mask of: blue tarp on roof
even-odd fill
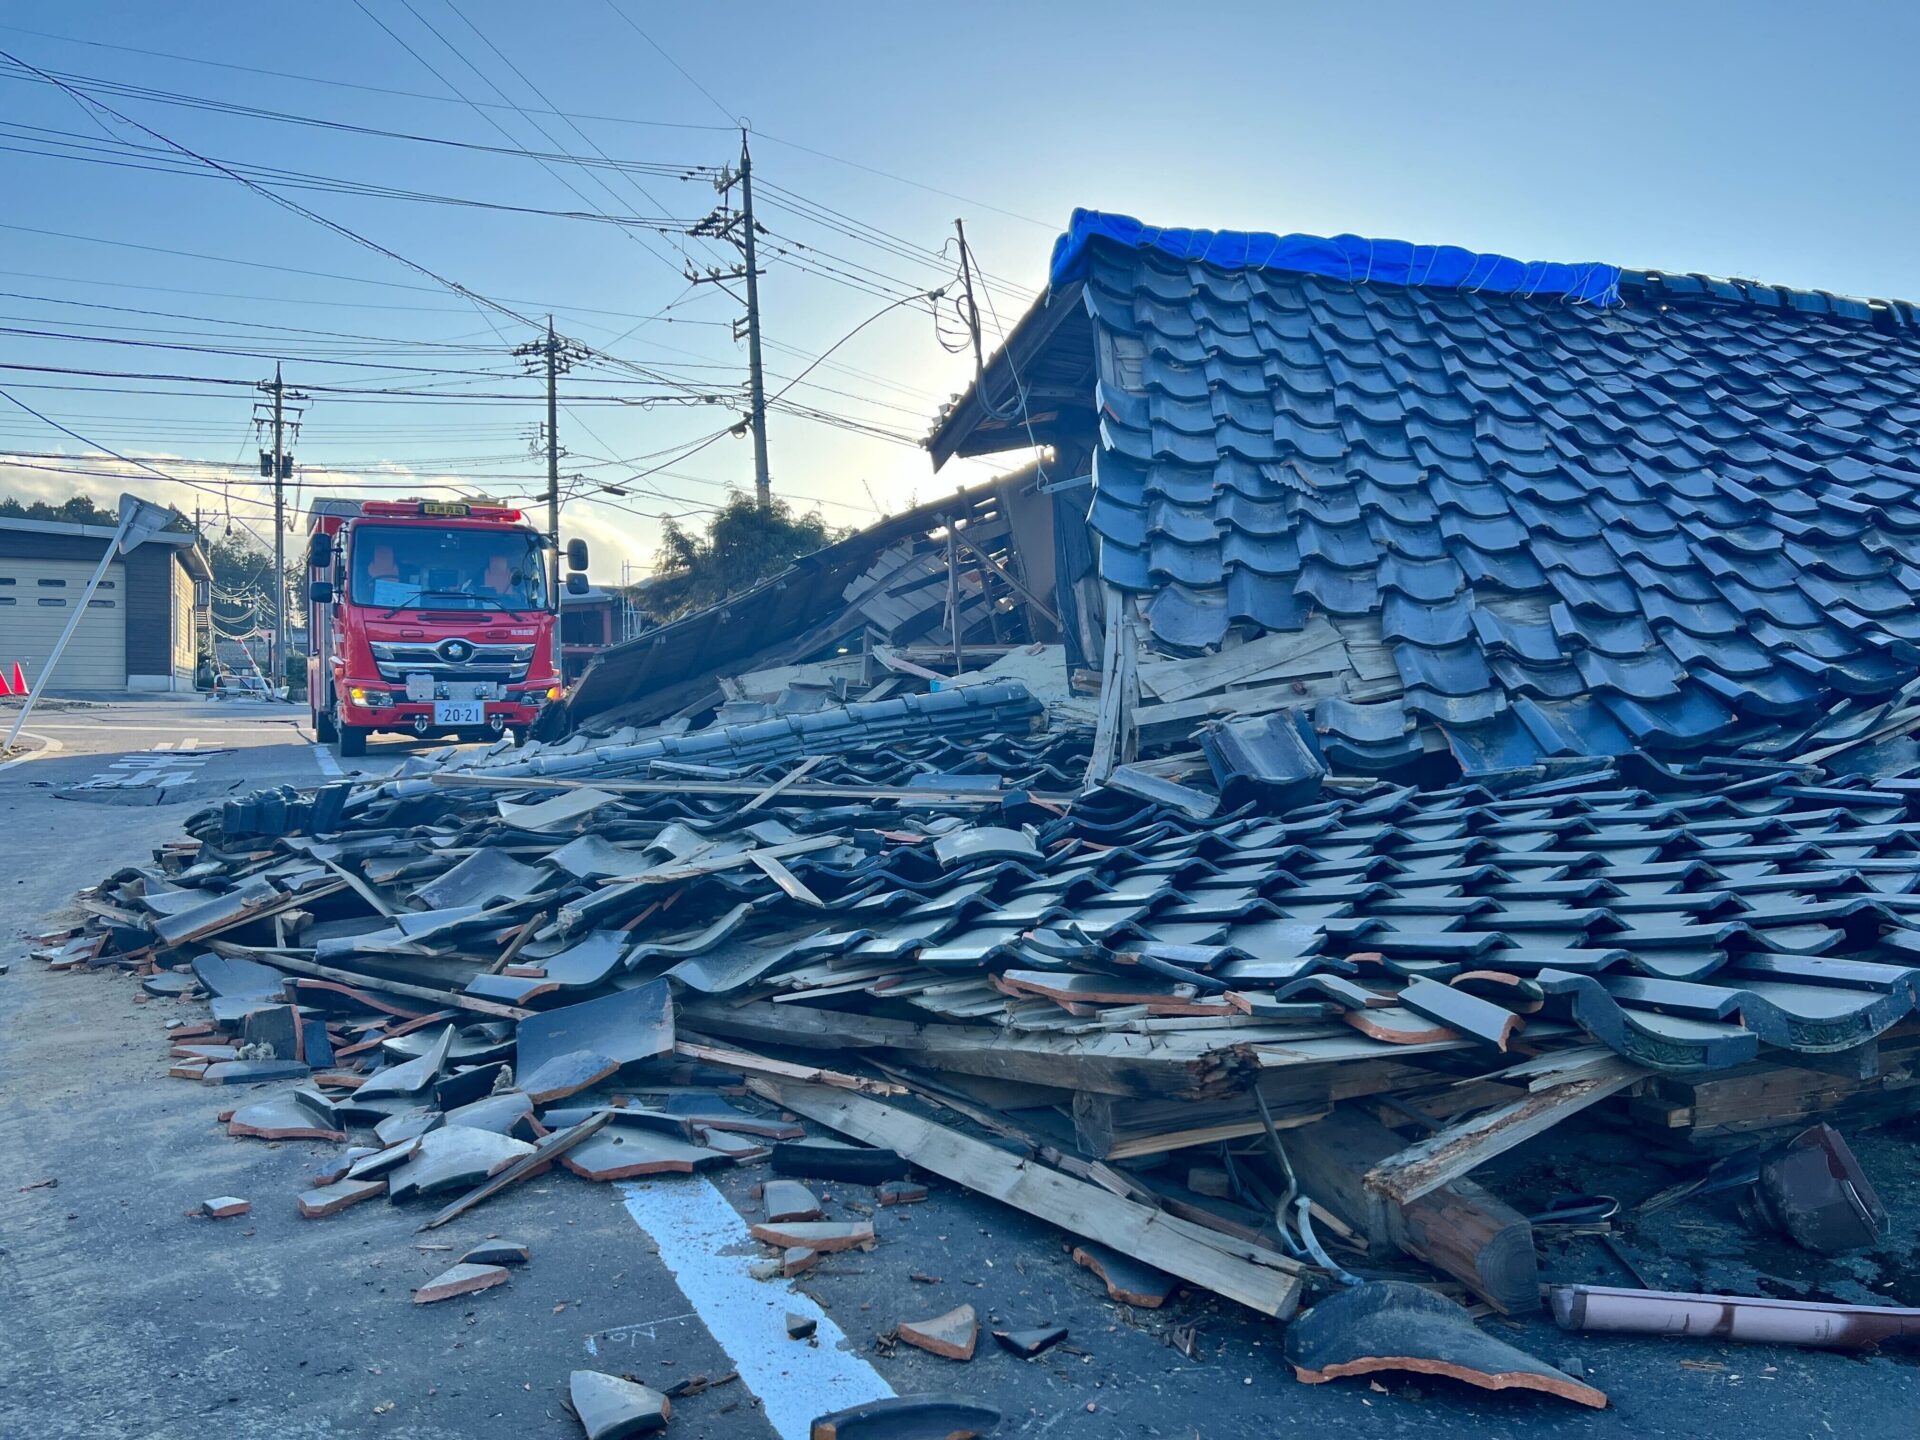
[[[1078,274],[1101,362],[1090,512],[1102,581],[1139,598],[1148,635],[1166,654],[1189,655],[1259,631],[1317,635],[1335,677],[1313,727],[1340,769],[1392,771],[1448,749],[1467,774],[1484,775],[1640,750],[1682,756],[1747,743],[1784,746],[1834,708],[1884,706],[1920,674],[1920,332],[1898,307],[1817,306],[1764,286],[1628,273],[1618,307],[1424,286],[1348,283],[1345,272],[1234,269],[1182,260],[1152,231],[1127,244],[1109,217],[1081,217]],[[1179,253],[1206,254],[1214,239],[1185,235]]]
[[[1330,237],[1155,227],[1127,216],[1076,208],[1065,233],[1055,242],[1050,267],[1050,284],[1055,287],[1085,277],[1087,251],[1094,239],[1107,239],[1129,247],[1156,250],[1173,257],[1231,269],[1275,269],[1342,280],[1516,294],[1528,298],[1560,296],[1570,302],[1607,306],[1619,304],[1620,267],[1599,263],[1524,262],[1504,256],[1472,252],[1459,247],[1423,245],[1345,235]]]

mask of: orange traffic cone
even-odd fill
[[[0,669],[0,698],[11,696],[14,693],[9,687],[4,669]]]
[[[14,696],[23,697],[28,695],[30,691],[21,662],[16,661],[13,666],[11,682],[11,689]]]

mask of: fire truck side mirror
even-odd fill
[[[333,549],[331,537],[323,533],[317,533],[310,537],[309,552],[309,564],[311,568],[320,569],[330,565],[333,557]]]
[[[587,577],[577,571],[566,576],[566,589],[569,594],[580,595],[588,593],[590,587]]]
[[[317,604],[331,604],[334,600],[334,585],[327,581],[316,581],[311,584],[309,593],[311,602]]]
[[[577,572],[584,572],[588,567],[589,559],[587,543],[583,540],[576,538],[567,542],[566,550],[568,569]]]

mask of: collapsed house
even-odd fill
[[[1920,522],[1914,309],[1755,285],[1357,241],[1169,231],[1082,212],[1055,251],[1051,287],[929,439],[935,461],[1043,443],[1038,465],[844,539],[753,590],[601,655],[537,745],[418,758],[388,782],[232,802],[86,899],[93,924],[44,948],[54,963],[156,966],[213,995],[213,1032],[176,1062],[201,1079],[306,1078],[296,1103],[333,1133],[370,1126],[382,1143],[355,1163],[410,1166],[451,1133],[502,1122],[522,1140],[445,1171],[485,1195],[549,1162],[596,1180],[670,1174],[755,1158],[747,1094],[858,1147],[790,1157],[786,1172],[895,1185],[917,1169],[1062,1226],[1117,1299],[1153,1306],[1180,1281],[1285,1319],[1311,1286],[1340,1293],[1288,1349],[1302,1379],[1327,1379],[1412,1355],[1437,1372],[1604,1404],[1604,1395],[1378,1278],[1417,1260],[1492,1310],[1535,1311],[1542,1277],[1530,1220],[1467,1177],[1482,1163],[1594,1106],[1702,1156],[1800,1137],[1754,1171],[1769,1216],[1832,1250],[1884,1241],[1885,1214],[1831,1123],[1864,1125],[1914,1110],[1920,998],[1920,744]],[[1580,1289],[1554,1297],[1568,1325],[1685,1329],[1699,1307],[1771,1302]],[[1914,1312],[1884,1309],[1863,1330],[1806,1322],[1822,1336],[1914,1333]],[[263,1009],[293,1049],[226,1053]],[[810,1264],[807,1239],[769,1229],[783,1275]]]

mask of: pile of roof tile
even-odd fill
[[[1153,1267],[1274,1316],[1291,1314],[1305,1279],[1343,1285],[1401,1252],[1432,1263],[1497,1310],[1539,1304],[1531,1222],[1464,1178],[1476,1165],[1594,1104],[1713,1149],[1821,1120],[1911,1113],[1920,1036],[1920,629],[1918,470],[1888,448],[1906,426],[1913,314],[1829,307],[1755,319],[1766,300],[1641,275],[1599,286],[1616,307],[1210,263],[1181,247],[1118,244],[1107,234],[1054,277],[1082,303],[1028,316],[1010,340],[1036,376],[1092,375],[1039,433],[1091,465],[1079,551],[1060,485],[1050,490],[1059,572],[1044,598],[985,555],[966,611],[956,533],[986,540],[1013,488],[941,541],[930,513],[804,563],[752,603],[804,585],[820,613],[784,616],[778,645],[700,656],[726,606],[620,648],[589,675],[571,719],[604,731],[413,760],[388,782],[234,801],[87,898],[93,926],[45,952],[59,965],[123,963],[211,993],[212,1024],[178,1048],[175,1072],[217,1082],[309,1075],[315,1087],[235,1112],[236,1134],[373,1133],[341,1175],[405,1195],[500,1185],[556,1160],[589,1179],[687,1172],[752,1156],[789,1121],[733,1105],[745,1092],[857,1143],[794,1160],[896,1182],[914,1165],[1071,1229],[1115,1298],[1148,1305]],[[947,670],[875,645],[928,622],[944,568]],[[1018,598],[1027,634],[1058,631],[1062,645],[983,644]],[[935,450],[992,427],[972,399],[956,407]],[[1059,666],[1047,705],[1009,675]],[[737,1093],[672,1103],[660,1087],[692,1083]],[[769,1274],[812,1263],[791,1244]]]

